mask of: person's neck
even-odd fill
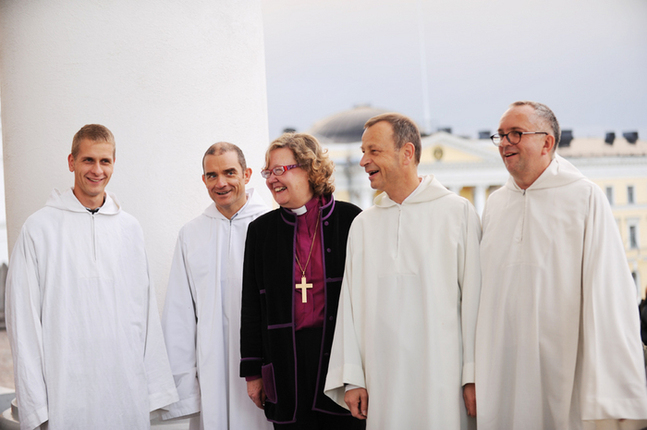
[[[93,197],[85,196],[81,196],[77,195],[76,189],[73,189],[73,192],[78,201],[87,209],[95,209],[99,208],[104,204],[105,200],[105,191],[103,194]]]
[[[316,209],[319,205],[319,203],[321,196],[314,196],[303,205],[297,208],[291,209],[290,210],[298,216],[305,215],[308,211]]]
[[[238,206],[234,208],[229,208],[229,209],[221,207],[216,204],[216,209],[224,216],[229,220],[230,220],[244,207],[247,202],[248,197],[246,195],[246,198],[244,202]]]
[[[530,181],[525,181],[521,179],[514,178],[514,180],[516,184],[520,189],[525,191],[528,188],[534,183],[537,178],[534,179]]]
[[[298,210],[303,207],[314,198],[316,197],[313,192],[310,192],[303,200],[296,202],[294,202],[288,206],[281,206],[285,209],[292,211]]]
[[[523,177],[513,177],[516,184],[520,189],[525,190],[527,189],[538,180],[548,167],[552,161],[550,158],[541,171],[538,173],[524,175]]]
[[[420,176],[419,178],[416,171],[414,174],[410,174],[404,177],[402,182],[399,183],[397,188],[394,190],[386,191],[389,198],[398,204],[401,204],[419,185],[421,181]]]

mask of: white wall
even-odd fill
[[[4,178],[4,168],[2,163],[0,163],[0,265],[3,263],[8,265],[8,250],[7,235],[6,222],[5,201]],[[2,154],[2,150],[1,123],[0,124],[0,154]],[[0,116],[1,114],[1,108],[0,110]],[[2,298],[1,302],[4,302]]]
[[[260,0],[208,0],[57,0],[43,1],[1,0],[0,5],[0,71],[8,240],[11,249],[26,217],[43,206],[52,188],[66,188],[74,183],[66,161],[74,133],[86,123],[103,123],[114,133],[117,144],[115,171],[108,189],[117,195],[125,210],[139,219],[145,232],[150,262],[161,306],[177,231],[184,223],[201,213],[210,201],[200,179],[202,154],[210,144],[220,140],[232,141],[242,147],[254,172],[252,183],[271,201],[259,174],[263,153],[268,143],[264,51]]]

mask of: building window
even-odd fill
[[[613,188],[612,186],[608,186],[605,188],[605,192],[608,200],[611,205],[613,205],[614,201],[613,200]]]
[[[634,187],[632,186],[627,186],[627,203],[630,204],[634,204]]]
[[[632,249],[636,249],[639,247],[638,240],[638,226],[635,224],[631,224],[629,225],[628,236],[628,240],[629,248]]]

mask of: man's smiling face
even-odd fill
[[[360,161],[360,165],[368,173],[370,182],[372,188],[381,191],[385,191],[388,195],[390,190],[399,186],[403,171],[400,151],[395,149],[395,143],[393,133],[393,129],[390,123],[386,121],[380,121],[366,129],[363,134],[361,148],[363,155]]]
[[[506,168],[519,186],[524,189],[528,188],[543,172],[550,163],[552,155],[549,149],[553,149],[548,140],[555,140],[550,136],[539,134],[522,135],[518,144],[513,145],[504,137],[499,147],[499,151]],[[529,105],[513,106],[506,111],[501,118],[498,130],[498,134],[506,134],[512,131],[527,132],[535,132],[540,131],[549,132],[550,128],[543,120],[536,115],[533,107]]]
[[[250,167],[243,171],[235,151],[227,151],[219,154],[206,155],[204,161],[204,173],[202,177],[211,198],[215,203],[218,210],[229,219],[242,208],[246,202],[245,185],[249,182],[251,175]]]
[[[69,170],[74,173],[75,178],[74,185],[74,193],[78,200],[86,207],[93,209],[102,205],[104,197],[104,191],[106,186],[109,182],[113,172],[114,166],[114,156],[115,148],[113,144],[102,141],[95,141],[87,139],[82,139],[79,146],[75,157],[71,153],[68,157]]]

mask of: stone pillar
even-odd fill
[[[455,185],[448,185],[442,184],[445,185],[448,190],[458,195],[460,195],[460,187]]]
[[[144,230],[151,268],[158,293],[159,306],[163,303],[170,263],[178,230],[186,222],[199,215],[211,201],[200,178],[202,154],[210,144],[224,139],[242,146],[254,171],[252,183],[270,203],[271,199],[259,174],[268,140],[263,34],[260,0],[111,0],[73,0],[41,1],[3,0],[0,4],[0,71],[8,241],[11,249],[26,218],[44,204],[53,187],[63,189],[74,184],[66,162],[74,132],[87,123],[101,123],[115,134],[117,149],[114,175],[107,189],[116,194],[125,210],[139,219]]]
[[[357,205],[363,209],[366,209],[372,206],[376,191],[369,187],[364,187],[360,189],[360,203]]]
[[[482,216],[483,211],[486,199],[486,187],[483,185],[475,185],[474,190],[473,199],[474,197],[474,205],[478,215]]]

